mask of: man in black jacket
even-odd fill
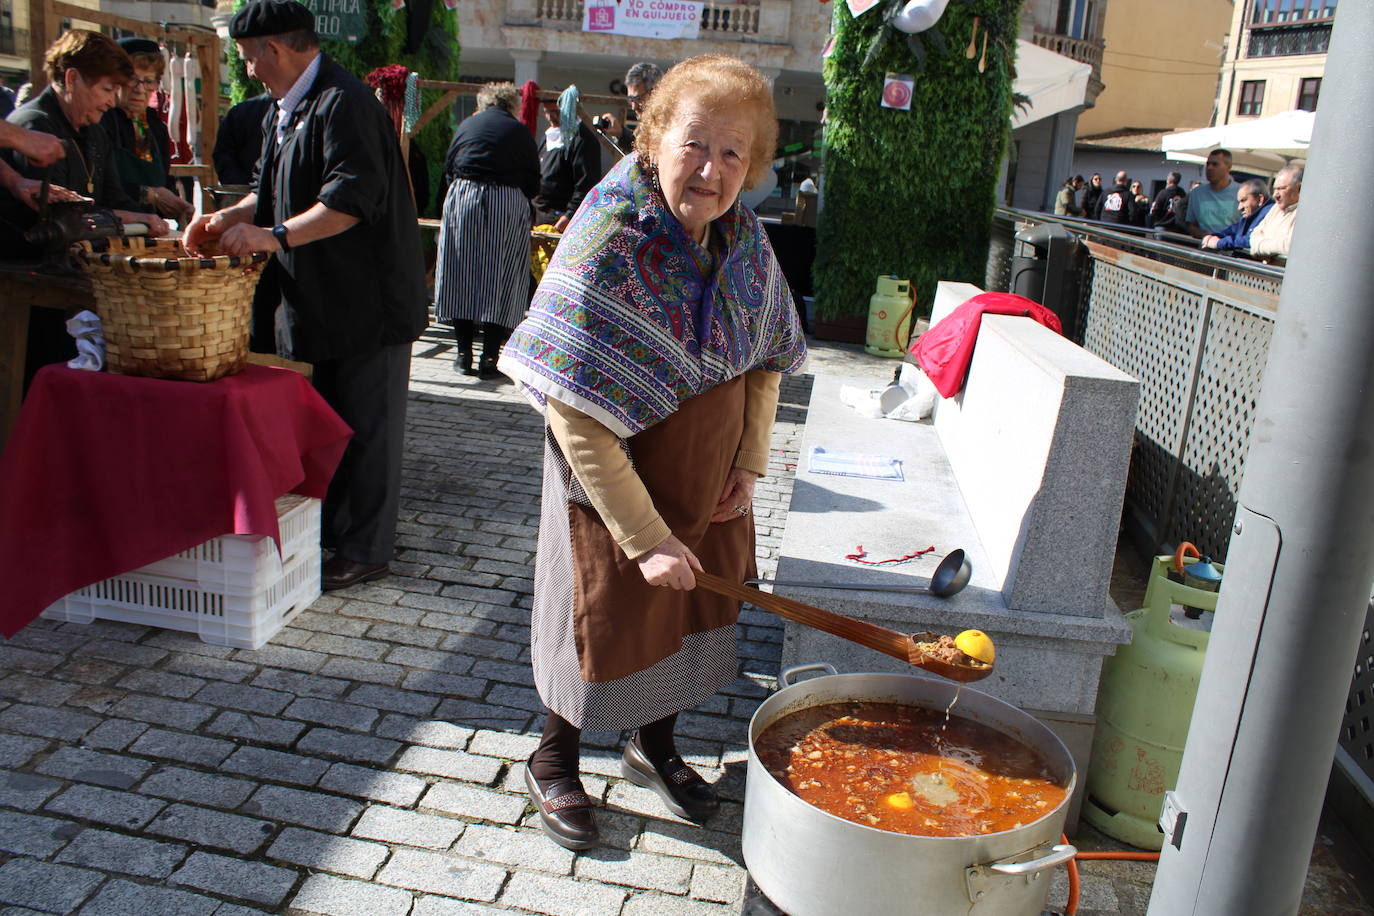
[[[263,122],[273,104],[271,94],[265,93],[232,106],[221,121],[212,156],[216,172],[221,185],[249,185],[261,154],[264,134]]]
[[[1168,174],[1165,188],[1157,193],[1151,205],[1148,220],[1149,227],[1172,229],[1173,231],[1186,233],[1186,226],[1176,225],[1176,209],[1170,205],[1177,198],[1186,197],[1186,191],[1180,187],[1182,175],[1175,171]]]
[[[313,363],[313,384],[355,432],[324,500],[323,537],[337,551],[323,566],[322,587],[333,590],[387,575],[394,548],[411,346],[425,328],[428,316],[417,221],[391,119],[366,85],[321,54],[310,8],[291,0],[255,0],[237,12],[229,28],[251,75],[263,82],[277,101],[267,130],[256,192],[235,206],[198,219],[187,231],[187,244],[194,252],[208,239],[219,238],[224,253],[243,256],[256,251],[273,252],[263,282],[278,280],[281,295],[275,317],[279,355]]]
[[[564,137],[561,127],[560,113],[556,102],[548,100],[541,103],[550,126],[539,146],[541,179],[538,195],[534,199],[539,223],[552,223],[558,233],[564,230],[585,196],[601,178],[600,151],[597,138],[589,127],[579,120],[575,128]]]
[[[1126,225],[1131,224],[1131,212],[1134,199],[1129,189],[1129,174],[1123,170],[1118,172],[1115,177],[1115,185],[1101,197],[1096,215],[1098,220]]]

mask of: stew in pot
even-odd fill
[[[1068,791],[1056,781],[1046,760],[1033,748],[990,727],[940,710],[894,703],[852,702],[814,706],[786,716],[769,726],[754,744],[763,766],[788,789],[808,803],[839,817],[882,830],[923,836],[960,837],[1000,832],[1024,826],[1057,809]]]

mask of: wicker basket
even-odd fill
[[[106,344],[107,370],[118,374],[208,382],[241,370],[246,361],[253,295],[262,271],[244,271],[247,260],[226,256],[191,258],[179,239],[116,238],[81,243],[72,250],[77,262],[91,279]],[[252,262],[265,261],[266,255],[253,255]]]

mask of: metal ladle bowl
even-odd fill
[[[928,586],[849,583],[833,583],[808,581],[753,579],[744,580],[746,585],[766,585],[786,587],[838,589],[908,593],[929,593],[942,598],[949,598],[961,591],[967,586],[971,578],[972,568],[963,549],[956,549],[949,552],[938,565]]]
[[[928,591],[939,597],[950,597],[965,589],[971,578],[972,568],[963,549],[955,549],[945,556],[932,576]]]

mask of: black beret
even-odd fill
[[[315,17],[308,7],[295,0],[253,0],[238,11],[231,21],[229,29],[230,38],[237,39],[279,35],[300,30],[315,31]]]
[[[127,53],[131,55],[136,53],[159,54],[160,50],[157,42],[150,39],[138,37],[128,37],[117,40],[120,47]]]

